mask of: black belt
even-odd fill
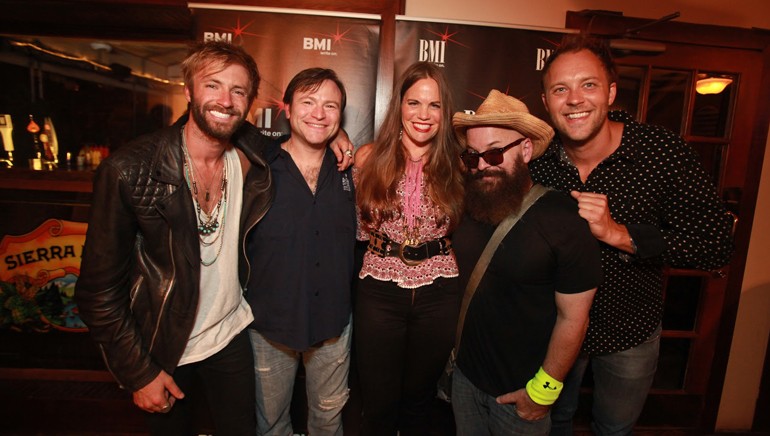
[[[372,231],[367,249],[371,252],[381,257],[397,257],[403,261],[406,265],[412,266],[417,265],[425,260],[437,255],[447,255],[451,253],[452,248],[450,239],[446,237],[424,242],[414,245],[395,242],[382,232]]]

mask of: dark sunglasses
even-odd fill
[[[492,166],[496,166],[502,164],[504,160],[504,153],[509,149],[520,144],[527,137],[523,137],[501,148],[494,148],[481,153],[468,149],[462,152],[460,156],[465,165],[469,169],[474,169],[478,168],[479,158],[483,158],[486,163]]]

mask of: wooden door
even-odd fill
[[[663,125],[678,133],[696,150],[731,212],[736,216],[736,250],[731,264],[717,271],[667,270],[664,292],[665,305],[661,351],[657,375],[638,425],[642,428],[674,428],[691,431],[713,432],[726,369],[742,280],[768,125],[768,100],[766,64],[768,34],[749,30],[671,22],[649,25],[652,20],[626,18],[621,15],[585,11],[568,13],[567,26],[609,38],[612,46],[621,47],[620,41],[632,40],[631,49],[615,52],[620,75],[616,105],[632,113],[639,121]],[[711,77],[729,78],[733,81],[721,93],[704,95],[695,91],[698,80]],[[627,30],[644,28],[638,32]]]

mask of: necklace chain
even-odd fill
[[[195,172],[199,173],[197,166],[190,156],[183,126],[182,131],[182,142],[184,165],[184,172],[187,183],[193,194],[193,201],[195,205],[198,236],[202,247],[208,247],[220,242],[216,253],[211,260],[201,259],[201,265],[206,266],[213,265],[221,253],[224,244],[225,222],[227,207],[227,191],[228,183],[227,170],[229,159],[225,152],[222,158],[223,164],[219,198],[215,207],[208,214],[203,210],[198,198],[198,189]],[[206,191],[205,202],[210,200],[208,187]],[[210,189],[214,175],[208,184]],[[192,166],[188,163],[192,161]]]
[[[205,202],[209,203],[210,199],[210,189],[214,179],[219,171],[218,170],[211,174],[209,179],[205,186]],[[195,172],[196,173],[202,176],[203,172],[199,170],[195,161],[191,159]],[[197,182],[193,176],[193,186],[194,194],[198,197],[198,191]],[[215,165],[216,167],[222,161],[223,157],[221,155],[220,157]],[[227,181],[224,172],[224,164],[222,168],[223,174],[223,182]],[[185,150],[187,154],[186,156],[189,157],[189,152],[186,147],[186,139],[185,142]],[[224,189],[220,186],[220,190]]]

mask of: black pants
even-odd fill
[[[460,301],[457,279],[438,279],[432,284],[414,290],[399,288],[392,282],[383,282],[368,277],[358,282],[354,322],[354,338],[362,396],[363,420],[362,435],[395,435],[398,430],[402,436],[428,434],[430,407],[436,394],[436,383],[444,367],[453,344]]]
[[[161,436],[185,436],[198,434],[193,427],[194,417],[193,405],[197,400],[191,397],[194,385],[202,387],[217,436],[230,435],[234,436],[255,435],[256,430],[255,373],[253,362],[253,354],[248,336],[245,330],[240,333],[221,351],[202,361],[178,367],[173,375],[174,381],[185,394],[185,399],[177,400],[169,413],[146,413],[146,418],[153,435]]]

